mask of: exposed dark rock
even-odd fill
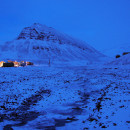
[[[121,55],[125,55],[130,54],[130,52],[125,52]]]
[[[7,125],[2,129],[5,130],[13,130],[12,125]]]
[[[116,126],[118,124],[114,123],[113,122],[113,126]]]
[[[116,58],[120,58],[121,56],[120,55],[116,55]]]
[[[101,128],[107,128],[104,124]]]

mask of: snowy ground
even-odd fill
[[[129,104],[130,98],[129,94],[130,80],[130,67],[110,66],[96,66],[98,67],[89,66],[85,66],[59,67],[35,66],[30,67],[8,68],[0,68],[0,129],[9,130],[7,129],[22,130],[35,130],[39,129],[52,130],[76,130],[95,129],[99,130],[105,128],[109,130],[125,130],[130,129],[130,120]]]

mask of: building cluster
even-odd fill
[[[1,61],[0,63],[0,67],[17,67],[24,66],[22,67],[29,65],[33,65],[33,63],[32,62],[24,61],[19,62],[15,61],[7,60],[7,62]]]

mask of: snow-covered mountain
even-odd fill
[[[67,35],[58,31],[51,27],[48,27],[44,25],[38,23],[34,23],[32,26],[24,28],[17,38],[15,40],[8,42],[5,43],[1,48],[1,56],[0,54],[1,59],[21,59],[40,60],[46,60],[50,59],[60,61],[85,60],[89,62],[94,62],[100,60],[100,59],[105,56],[99,52],[85,42],[78,40]]]

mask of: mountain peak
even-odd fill
[[[38,25],[38,26],[43,24],[37,23],[32,24],[34,25]]]
[[[17,40],[22,39],[29,39],[42,40],[47,39],[45,38],[49,37],[50,33],[52,33],[52,28],[48,27],[45,25],[43,25],[39,23],[34,23],[33,25],[29,27],[25,27],[21,32],[17,39]]]
[[[55,29],[51,27],[49,27],[45,25],[43,25],[39,23],[35,23],[29,27],[25,27],[21,32],[19,36],[18,36],[16,40],[22,40],[20,39],[30,40],[30,39],[43,41],[45,42],[49,42],[47,41],[54,43],[63,44],[67,44],[79,47],[80,48],[86,50],[84,49],[92,48],[90,49],[94,50],[94,48],[90,46],[85,42],[72,37],[64,33],[60,32]]]
[[[29,27],[37,29],[40,30],[44,31],[42,30],[48,30],[52,27],[49,27],[45,25],[39,23],[35,23],[31,26]]]

